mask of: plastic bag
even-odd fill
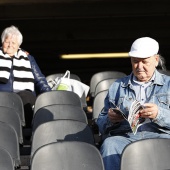
[[[59,77],[55,78],[55,80],[50,79],[48,82],[48,83],[52,90],[61,90],[72,91],[77,94],[78,94],[80,98],[81,98],[83,94],[85,94],[85,98],[86,97],[90,88],[89,86],[79,81],[74,79],[70,79],[70,72],[71,71],[67,70],[64,75],[63,77]]]
[[[58,77],[54,80],[50,79],[48,82],[48,83],[52,90],[61,90],[72,91],[70,79],[70,72],[71,71],[67,70],[64,75],[63,77]]]

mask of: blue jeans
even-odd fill
[[[143,126],[139,127],[138,132],[134,135],[133,133],[129,133],[123,134],[120,136],[112,136],[105,139],[100,149],[101,154],[103,158],[105,169],[106,170],[120,170],[120,165],[121,155],[124,148],[129,144],[135,141],[142,140],[140,139],[157,138],[170,138],[170,135],[165,133],[159,132],[158,130],[151,128]]]

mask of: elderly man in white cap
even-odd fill
[[[165,75],[158,72],[156,68],[160,61],[160,57],[158,53],[159,49],[159,45],[157,41],[149,37],[143,37],[134,41],[132,45],[130,50],[129,55],[131,59],[132,68],[132,72],[130,75],[120,79],[113,83],[110,88],[104,102],[104,107],[99,116],[97,120],[98,127],[100,132],[103,136],[107,136],[104,140],[100,149],[104,161],[105,169],[108,170],[120,170],[120,165],[121,155],[124,148],[129,144],[135,141],[143,139],[152,138],[170,138],[170,77]],[[130,107],[133,101],[138,101],[142,106],[139,112],[140,118],[144,121],[141,126],[139,126],[135,135],[134,134],[128,122],[121,114],[117,114],[114,110],[115,107],[117,107],[128,117]]]

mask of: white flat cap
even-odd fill
[[[159,49],[159,45],[157,41],[149,37],[143,37],[141,38],[140,38],[134,41],[131,47],[129,54],[130,57],[145,58],[150,57],[158,53]]]

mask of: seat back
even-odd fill
[[[52,143],[44,146],[38,149],[33,156],[32,160],[31,161],[31,170],[45,170],[49,169],[62,170],[60,169],[69,170],[104,170],[104,167],[102,158],[100,154],[100,153],[96,147],[88,143],[75,141],[63,141],[65,142]]]
[[[39,95],[36,100],[34,110],[34,115],[38,110],[39,109],[46,106],[58,104],[68,105],[72,105],[82,107],[80,98],[79,97],[76,93],[70,91],[58,90],[57,91],[53,91],[45,92]]]
[[[0,147],[0,169],[3,170],[14,170],[14,162],[10,154],[7,150]]]
[[[125,148],[122,154],[121,161],[121,170],[142,170],[146,169],[147,170],[151,170],[170,169],[170,139],[162,139],[158,138],[156,139],[148,139],[142,140],[135,142],[132,143],[126,147]]]
[[[159,72],[168,76],[170,76],[170,70],[164,70],[158,69]]]
[[[96,73],[91,77],[90,84],[90,94],[93,98],[94,97],[95,91],[96,86],[100,81],[113,78],[116,79],[126,76],[126,74],[122,72],[116,71],[104,71]]]
[[[10,154],[14,161],[15,165],[15,167],[19,167],[21,164],[19,148],[19,143],[17,134],[14,128],[10,125],[6,123],[2,122],[0,122],[0,135],[1,133],[0,142],[0,147],[1,147],[7,150]]]
[[[97,119],[99,115],[99,114],[103,108],[104,106],[104,101],[106,96],[108,92],[108,90],[104,90],[106,91],[102,91],[97,94],[94,99],[93,104],[93,110],[92,114],[94,114],[92,116],[93,120]]]
[[[56,73],[54,74],[48,75],[46,78],[46,79],[48,82],[51,78],[53,80],[57,78],[58,77],[63,77],[65,73]],[[80,77],[78,75],[70,73],[70,78],[73,79],[80,81],[81,81]]]
[[[92,144],[93,146],[94,144],[94,137],[92,132],[90,128],[86,123],[74,120],[54,120],[56,121],[52,121],[44,123],[39,126],[38,126],[33,135],[32,142],[31,156],[39,147],[40,147],[49,143],[51,143],[61,141],[80,141]]]
[[[80,107],[71,105],[51,105],[39,109],[34,115],[32,129],[33,133],[37,127],[41,124],[49,121],[65,119],[76,120],[81,121],[85,123],[88,123],[86,114],[84,110]]]
[[[63,77],[65,73],[55,73],[57,74],[52,74],[46,77],[46,79],[47,81],[52,80],[54,80],[58,77]],[[80,99],[83,107],[86,108],[87,106],[86,98],[86,94],[84,92]],[[73,79],[81,82],[81,80],[79,76],[75,74],[70,74],[70,79]]]
[[[20,143],[22,144],[23,142],[23,138],[22,127],[20,118],[18,114],[15,110],[7,107],[0,106],[0,121],[3,122],[4,122],[12,126],[15,130],[18,136],[19,142]]]
[[[17,94],[13,92],[2,92],[1,90],[0,95],[0,106],[7,107],[15,110],[19,115],[23,126],[25,125],[25,121],[24,108],[23,103],[20,96]]]
[[[96,86],[94,96],[95,97],[99,92],[104,91],[109,89],[109,88],[113,83],[113,82],[117,80],[118,79],[105,79],[107,80],[103,80],[99,82]]]

